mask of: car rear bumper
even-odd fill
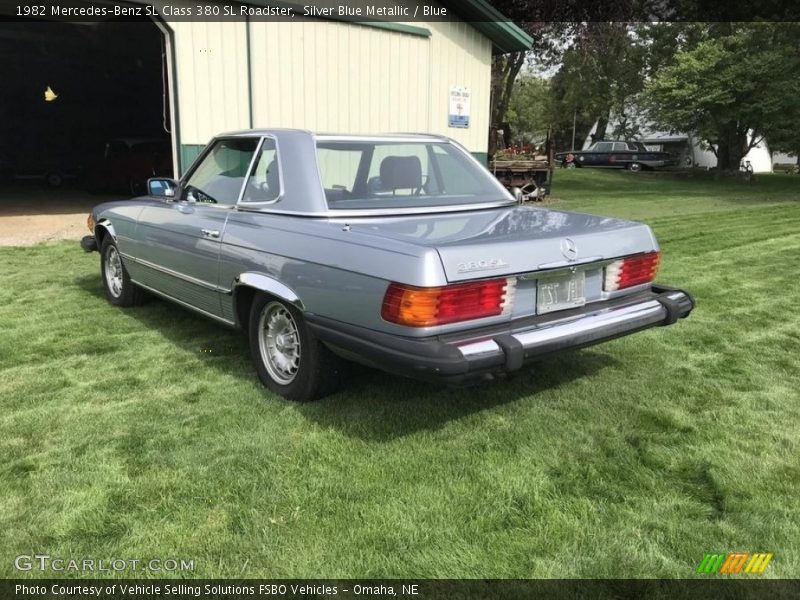
[[[694,308],[693,298],[684,291],[654,285],[651,290],[629,297],[586,306],[582,308],[509,323],[505,327],[431,338],[417,339],[393,335],[342,323],[314,315],[307,315],[308,325],[318,338],[347,356],[388,371],[420,379],[457,383],[488,374],[514,371],[521,368],[526,361],[563,351],[592,345],[656,326],[670,325],[687,316]]]

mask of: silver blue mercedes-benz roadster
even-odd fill
[[[100,251],[102,279],[109,302],[120,307],[135,305],[151,292],[247,333],[258,377],[272,391],[299,402],[315,399],[333,391],[343,377],[342,361],[351,360],[408,376],[454,383],[520,369],[527,360],[562,350],[586,346],[659,325],[670,325],[691,312],[695,303],[686,292],[654,284],[661,252],[648,225],[606,217],[546,209],[522,204],[461,146],[445,137],[429,135],[322,135],[300,130],[267,129],[224,134],[213,139],[181,180],[150,179],[147,197],[98,205],[88,218],[91,234],[80,242],[85,251]]]

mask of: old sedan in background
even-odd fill
[[[463,147],[444,137],[429,135],[317,135],[301,130],[253,130],[222,135],[212,140],[181,181],[152,179],[149,196],[98,205],[89,216],[90,235],[81,241],[85,251],[99,250],[106,297],[115,306],[132,306],[149,291],[247,333],[257,374],[268,388],[288,398],[305,402],[334,391],[342,375],[342,360],[353,360],[392,372],[424,379],[457,382],[517,370],[529,359],[618,337],[654,326],[672,324],[693,310],[693,299],[683,291],[653,284],[661,256],[651,229],[643,224],[605,217],[521,205]]]
[[[585,167],[617,168],[637,171],[675,166],[679,163],[676,157],[668,153],[648,150],[642,142],[634,141],[599,141],[586,150],[556,153],[556,161],[566,168]]]

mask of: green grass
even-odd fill
[[[775,553],[767,577],[800,576],[800,177],[760,176],[754,185],[642,174],[558,170],[552,206],[644,220],[654,228],[664,252],[660,281],[692,291],[699,305],[689,320],[539,363],[498,383],[452,390],[359,368],[346,390],[315,404],[297,405],[265,392],[250,366],[244,338],[162,301],[123,311],[112,307],[103,299],[96,254],[86,255],[72,242],[0,251],[0,577],[19,576],[12,563],[17,554],[45,553],[59,557],[194,559],[196,577],[691,577],[705,552],[760,551]]]

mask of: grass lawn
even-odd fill
[[[58,558],[194,559],[194,577],[442,577],[463,578],[604,577],[691,577],[705,552],[774,552],[766,577],[800,577],[800,176],[759,176],[754,184],[615,172],[558,170],[552,206],[642,220],[653,226],[664,251],[660,281],[690,290],[698,309],[686,321],[538,363],[504,381],[464,389],[440,388],[360,368],[347,389],[318,403],[298,406],[270,394],[259,385],[243,337],[161,300],[128,311],[111,307],[102,296],[98,254],[85,255],[74,242],[0,249],[0,577],[15,577],[14,556],[42,552]]]

